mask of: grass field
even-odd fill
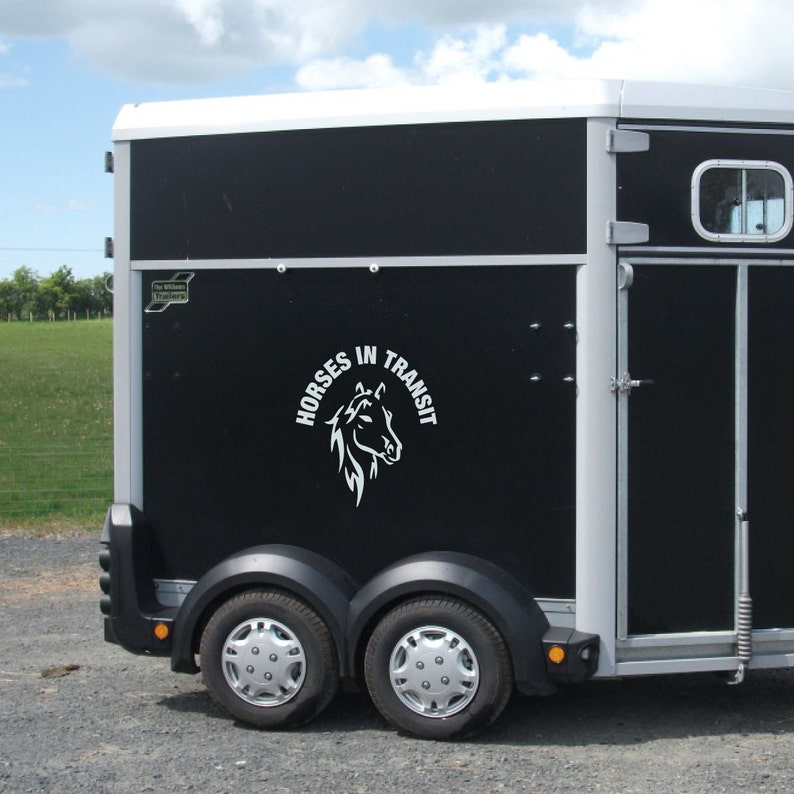
[[[98,530],[112,495],[112,320],[88,320],[74,322],[0,323],[0,530],[17,527],[55,529],[81,527]]]

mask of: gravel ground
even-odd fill
[[[294,732],[261,733],[241,726],[214,708],[198,677],[171,674],[166,660],[135,657],[103,641],[98,602],[98,538],[31,539],[13,533],[0,536],[0,791],[5,792],[378,792],[574,792],[791,792],[794,788],[794,671],[753,673],[742,686],[730,687],[709,676],[682,676],[584,684],[537,702],[515,698],[495,726],[471,741],[444,744],[401,738],[388,728],[364,696],[341,695],[313,724]]]

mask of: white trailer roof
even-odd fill
[[[609,80],[587,81],[546,81],[495,83],[464,87],[456,86],[406,87],[394,89],[334,91],[148,103],[124,105],[113,128],[114,141],[229,133],[358,126],[536,118],[595,117],[720,122],[794,124],[794,92],[774,90]]]

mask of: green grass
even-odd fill
[[[112,493],[112,320],[87,320],[74,322],[0,323],[0,529],[17,528],[59,530],[81,527],[96,530],[101,524]]]

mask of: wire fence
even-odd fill
[[[112,442],[108,441],[72,445],[10,446],[0,445],[0,523],[7,524],[24,519],[92,519],[103,512],[112,500]]]

